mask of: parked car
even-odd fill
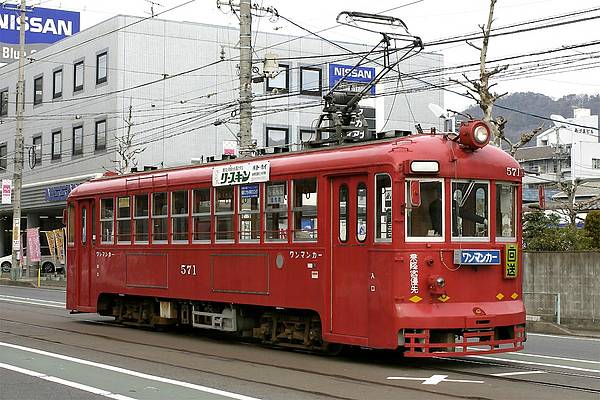
[[[41,271],[44,273],[64,273],[64,265],[59,263],[58,264],[58,260],[53,260],[50,255],[42,255],[40,263],[41,267]],[[10,272],[12,267],[12,254],[10,254],[0,258],[0,267],[2,272]],[[25,254],[25,261],[22,265],[29,267],[27,260],[27,256]]]

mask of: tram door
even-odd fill
[[[93,249],[92,230],[93,213],[94,209],[92,200],[79,202],[78,223],[78,231],[75,240],[77,241],[76,246],[79,248],[77,264],[78,289],[79,295],[79,306],[91,306],[91,300],[90,295],[92,278],[91,273]]]
[[[361,337],[366,337],[368,332],[367,295],[368,295],[367,276],[368,249],[367,245],[368,235],[367,212],[368,208],[367,175],[336,177],[332,178],[331,192],[332,200],[331,208],[332,212],[331,231],[332,270],[331,283],[332,306],[331,315],[331,329],[333,333]]]

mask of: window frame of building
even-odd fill
[[[212,235],[212,191],[210,187],[206,187],[204,188],[198,188],[192,189],[192,243],[210,243]],[[208,232],[206,229],[202,230],[196,229],[202,225],[208,223]],[[208,207],[206,207],[206,194],[208,194]]]
[[[292,180],[292,205],[293,227],[293,232],[292,236],[293,242],[318,242],[318,213],[319,183],[317,177],[306,177]],[[314,181],[314,192],[299,191],[298,187],[305,187],[310,184],[312,186]],[[304,229],[302,225],[303,220],[312,219],[312,227],[309,229]],[[313,193],[315,194],[314,205],[306,205],[304,200],[309,200]],[[309,194],[308,198],[305,194]]]
[[[8,116],[9,93],[9,88],[5,88],[0,91],[0,118]]]
[[[76,156],[77,155],[82,155],[83,153],[84,141],[84,136],[83,125],[78,125],[73,127],[72,132],[72,155]],[[80,130],[81,136],[81,147],[79,148],[76,147],[76,139],[77,131]]]
[[[35,161],[35,165],[37,166],[42,164],[42,153],[43,149],[42,144],[42,135],[40,134],[38,135],[33,136],[32,141],[32,145],[34,153]]]
[[[300,95],[318,96],[322,96],[323,86],[323,71],[320,67],[306,66],[300,66]],[[304,71],[318,72],[318,84],[319,82],[318,88],[305,88],[304,85],[305,84],[304,79]]]
[[[81,61],[77,61],[74,63],[73,72],[73,93],[77,93],[78,92],[83,91],[85,84],[85,65],[84,60],[79,60]],[[78,67],[81,67],[81,84],[77,86],[78,76]]]
[[[114,218],[115,214],[114,209],[115,201],[113,197],[109,197],[105,198],[100,198],[100,225],[101,233],[100,231],[101,244],[114,244],[115,237],[114,230]],[[106,205],[109,203],[110,207]],[[107,228],[105,233],[105,227]],[[108,240],[105,238],[111,238]]]
[[[281,69],[276,76],[276,77],[280,74],[285,73],[285,87],[279,87],[271,85],[271,81],[276,78],[266,78],[266,91],[269,93],[275,94],[288,93],[290,89],[290,66],[286,64],[280,64],[277,66]]]
[[[95,131],[94,129],[95,135],[94,134],[95,140],[95,151],[107,150],[106,149],[106,144],[107,140],[106,136],[107,132],[107,119],[104,118],[99,120],[95,121]],[[99,141],[99,127],[103,124],[104,126],[103,137],[103,141]]]
[[[62,155],[62,130],[55,130],[51,132],[51,160],[57,160],[61,159]],[[58,141],[55,140],[58,135]],[[58,148],[58,152],[56,151]]]
[[[108,52],[109,51],[105,50],[96,54],[96,85],[102,84],[107,82],[108,74]],[[102,77],[100,74],[101,70],[100,66],[101,58],[104,57],[103,66],[104,71],[104,75]]]
[[[33,91],[33,105],[35,106],[43,104],[43,75],[40,75],[34,78]],[[39,95],[38,93],[39,90]]]
[[[314,129],[306,128],[300,128],[298,131],[298,140],[300,144],[306,143],[316,139],[316,133]],[[310,133],[310,137],[307,141],[303,139],[303,135],[309,133]]]
[[[5,172],[6,172],[8,163],[8,144],[9,143],[5,142],[4,143],[0,143],[0,173]]]
[[[592,169],[600,169],[600,158],[592,158]]]
[[[266,146],[264,147],[286,147],[290,145],[289,138],[289,134],[290,130],[289,127],[288,127],[267,126],[265,129],[265,142]],[[285,140],[284,144],[281,145],[277,144],[271,144],[270,135],[270,131],[285,132]]]
[[[62,67],[53,71],[53,99],[56,99],[62,97],[63,89],[63,69]],[[60,77],[60,81],[59,85],[57,85],[57,77]]]

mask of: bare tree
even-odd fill
[[[132,117],[132,105],[130,100],[127,118],[124,121],[126,125],[126,129],[124,134],[115,136],[117,143],[117,148],[116,150],[118,158],[117,160],[112,160],[116,166],[115,169],[120,174],[124,174],[128,172],[138,164],[137,156],[145,151],[146,147],[139,147],[134,144],[136,133],[131,131],[134,125]]]
[[[483,39],[481,47],[467,40],[467,44],[476,49],[480,52],[480,59],[479,78],[475,79],[468,77],[466,73],[463,73],[464,81],[453,79],[450,80],[466,88],[467,90],[466,94],[474,100],[479,106],[483,113],[483,120],[488,123],[492,131],[492,143],[500,148],[504,142],[508,145],[510,154],[514,155],[517,149],[529,142],[533,137],[543,129],[543,126],[522,134],[520,140],[514,143],[504,135],[504,131],[507,121],[504,117],[493,118],[492,113],[493,107],[496,101],[507,93],[499,94],[491,90],[497,83],[489,84],[492,77],[508,69],[508,65],[495,66],[494,68],[487,69],[486,64],[491,28],[492,27],[494,10],[497,0],[490,0],[490,4],[488,18],[486,25],[479,25],[483,35]]]

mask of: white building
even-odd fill
[[[28,226],[51,230],[58,224],[66,196],[73,186],[93,176],[115,168],[119,138],[132,134],[134,147],[143,151],[138,156],[138,166],[166,167],[191,163],[191,159],[223,154],[223,141],[234,141],[239,129],[237,122],[239,31],[229,27],[126,16],[117,16],[38,51],[25,67],[25,158],[23,204]],[[322,96],[330,84],[329,66],[333,63],[352,66],[361,55],[348,55],[332,44],[317,38],[299,38],[267,32],[257,32],[253,35],[254,59],[260,61],[269,53],[276,53],[281,73],[276,78],[253,84],[253,137],[259,147],[296,144],[309,138],[321,110]],[[361,102],[371,128],[413,130],[415,124],[441,129],[440,122],[427,108],[428,103],[444,104],[442,90],[432,87],[405,95],[372,98]],[[17,62],[0,68],[0,179],[12,178],[14,150],[17,72]],[[403,73],[440,68],[444,62],[440,54],[422,53],[400,64]],[[0,206],[0,255],[6,254],[10,242],[4,232],[10,228],[11,206]],[[375,43],[343,43],[344,47],[358,53],[370,50]],[[377,86],[377,93],[393,91],[396,86],[395,82]],[[261,75],[262,63],[257,62],[255,76]]]

